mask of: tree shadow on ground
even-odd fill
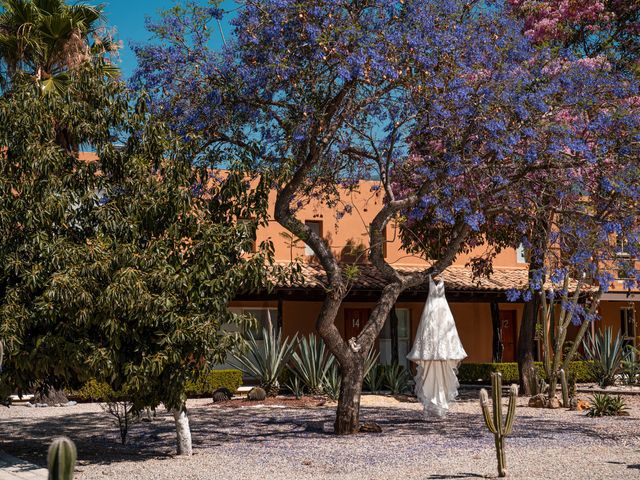
[[[36,418],[6,418],[2,420],[3,433],[0,437],[0,448],[18,457],[40,465],[45,465],[47,448],[54,437],[67,434],[76,443],[81,464],[108,464],[123,461],[143,461],[153,458],[160,459],[173,457],[175,450],[175,436],[173,416],[159,408],[157,416],[151,423],[139,423],[131,426],[128,445],[119,445],[117,428],[111,423],[111,418],[103,412],[78,412],[68,409],[64,412],[52,411],[52,417]],[[282,445],[296,449],[314,449],[314,442],[330,436],[335,413],[334,407],[323,407],[304,409],[250,408],[228,409],[213,408],[212,404],[200,403],[189,410],[195,454],[211,449],[242,446],[249,448],[264,446],[278,450]],[[420,410],[394,407],[362,407],[361,421],[374,421],[382,427],[382,433],[361,434],[341,439],[347,449],[351,445],[361,448],[363,444],[373,451],[378,448],[376,438],[389,440],[402,448],[424,447],[445,453],[451,446],[471,449],[488,448],[494,439],[484,425],[481,414],[453,412],[443,419],[424,419]],[[629,430],[637,429],[638,422],[636,418],[622,430],[597,428],[599,423],[560,415],[553,417],[525,415],[518,415],[509,443],[514,446],[527,446],[545,442],[550,439],[560,442],[591,439],[616,441],[625,439]],[[639,465],[631,465],[627,468],[639,469]],[[433,478],[461,478],[454,476]]]
[[[461,473],[457,474],[445,475],[433,474],[425,478],[432,479],[446,480],[450,479],[471,478],[486,478],[485,476],[473,473]]]

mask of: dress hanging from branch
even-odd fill
[[[415,378],[415,391],[418,398],[423,405],[425,417],[434,416],[444,416],[449,408],[449,403],[457,398],[459,383],[457,377],[457,369],[459,364],[467,355],[460,340],[452,313],[445,297],[444,281],[436,283],[429,277],[429,294],[421,317],[413,347],[407,358],[417,364],[417,372]]]

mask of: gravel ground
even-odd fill
[[[138,423],[131,428],[128,446],[118,445],[118,432],[98,404],[86,404],[69,407],[37,409],[16,405],[9,409],[0,408],[0,449],[38,464],[44,465],[48,443],[54,436],[66,434],[77,443],[80,458],[75,479],[153,480],[200,479],[354,479],[360,480],[397,478],[416,479],[455,479],[495,477],[496,465],[493,438],[483,424],[474,391],[454,405],[446,419],[424,421],[419,404],[387,397],[363,396],[362,421],[374,421],[382,425],[383,433],[336,437],[322,430],[333,421],[334,408],[329,404],[313,408],[280,408],[276,406],[229,408],[219,408],[206,399],[188,401],[195,452],[192,458],[174,458],[173,418],[162,410],[151,423]],[[519,399],[514,431],[507,441],[507,458],[510,479],[623,479],[640,478],[640,397],[629,397],[630,417],[590,419],[582,412],[534,409],[526,406],[527,398]]]

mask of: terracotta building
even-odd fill
[[[468,355],[467,362],[490,362],[499,357],[499,346],[496,341],[499,328],[502,340],[502,361],[514,361],[518,331],[522,315],[522,303],[509,303],[504,295],[508,289],[521,287],[527,283],[528,267],[522,251],[507,250],[500,253],[494,261],[494,273],[489,279],[473,280],[470,269],[465,266],[470,256],[462,255],[441,275],[445,283],[447,298],[456,321],[458,331]],[[382,197],[375,187],[377,183],[362,181],[358,192],[345,194],[340,205],[333,209],[321,204],[310,205],[297,212],[297,217],[315,229],[328,241],[338,258],[345,262],[358,264],[359,274],[341,308],[336,321],[338,327],[346,338],[356,335],[366,322],[382,287],[382,282],[374,268],[366,263],[367,231],[369,224],[381,206]],[[235,311],[253,314],[257,319],[264,322],[268,316],[278,324],[285,335],[313,333],[316,319],[323,299],[325,279],[323,270],[315,259],[311,250],[300,240],[292,236],[272,218],[268,227],[257,231],[257,243],[268,238],[274,243],[276,260],[282,263],[297,259],[303,263],[301,281],[278,285],[274,292],[240,297],[229,306]],[[381,363],[391,363],[393,350],[397,352],[400,363],[406,363],[405,356],[413,340],[428,291],[426,287],[403,293],[395,307],[398,323],[397,338],[393,339],[388,321],[380,335],[378,345]],[[640,293],[635,292],[629,295],[622,289],[622,281],[615,281],[599,307],[601,318],[592,328],[613,327],[615,333],[621,329],[628,343],[636,343],[636,325],[635,304],[640,301]],[[389,263],[401,270],[410,270],[424,267],[426,261],[402,250],[396,225],[387,225],[385,255]],[[350,213],[344,213],[345,205],[349,205]],[[271,200],[273,205],[276,196],[273,192]],[[396,342],[397,350],[392,347],[392,342]]]

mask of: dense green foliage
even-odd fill
[[[207,396],[211,396],[214,391],[221,388],[228,389],[232,394],[237,391],[242,384],[242,371],[229,369],[227,370],[214,370],[202,371],[194,380],[187,382],[186,389],[187,395],[196,397]]]
[[[11,93],[0,99],[0,238],[0,335],[6,346],[2,383],[3,390],[29,391],[39,384],[55,387],[78,387],[91,377],[108,383],[116,391],[127,391],[138,407],[163,403],[171,409],[184,403],[186,385],[212,363],[223,362],[228,352],[242,342],[240,335],[223,328],[224,324],[243,323],[245,319],[229,312],[226,305],[238,292],[268,287],[267,275],[273,274],[272,246],[266,242],[250,253],[256,227],[266,221],[267,178],[250,181],[237,158],[206,157],[182,148],[179,139],[146,116],[144,102],[131,98],[123,86],[106,78],[95,64],[73,70],[70,80],[76,85],[74,96],[44,95],[29,82],[14,87]],[[63,126],[75,143],[95,148],[95,160],[86,161],[60,143],[55,124]],[[221,176],[209,167],[225,160],[236,172]]]
[[[231,392],[235,392],[242,384],[242,373],[237,370],[202,370],[193,380],[189,380],[186,384],[186,395],[189,397],[202,397],[211,396],[214,391],[221,388],[227,389]],[[112,401],[127,397],[126,394],[117,393],[112,390],[108,383],[91,379],[78,389],[67,392],[70,399],[78,401],[99,402],[108,401]]]
[[[518,364],[514,362],[507,362],[505,363],[462,363],[458,369],[458,378],[461,383],[490,383],[491,372],[500,372],[504,382],[519,382]],[[575,375],[576,382],[593,382],[595,379],[589,367],[589,362],[583,361],[575,361],[569,363],[569,375]],[[538,375],[544,378],[544,372],[541,362],[536,362],[535,365]]]

